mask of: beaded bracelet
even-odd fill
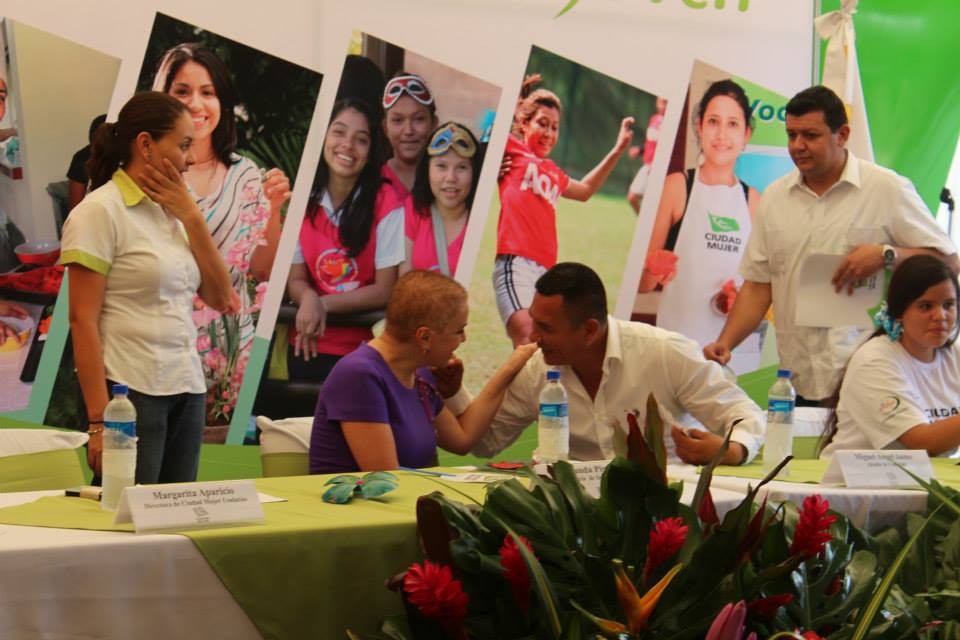
[[[88,435],[94,435],[100,433],[104,430],[104,420],[88,420],[88,425],[102,425],[98,428],[92,429],[87,430]]]

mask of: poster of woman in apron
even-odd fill
[[[656,315],[656,325],[684,334],[702,344],[708,344],[722,328],[742,280],[737,273],[741,257],[749,237],[754,213],[761,194],[740,179],[735,172],[737,161],[749,142],[753,131],[750,101],[743,88],[733,80],[723,79],[711,83],[698,101],[692,105],[692,127],[699,145],[699,156],[695,167],[667,174],[652,231],[639,289],[640,294],[661,290]],[[762,333],[754,334],[737,349],[730,367],[738,374],[758,368]]]

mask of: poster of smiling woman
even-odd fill
[[[138,89],[166,92],[187,105],[196,130],[193,148],[196,161],[184,175],[229,270],[241,312],[223,316],[195,299],[194,319],[198,329],[197,347],[201,355],[208,387],[207,423],[224,426],[230,421],[249,357],[254,331],[281,233],[281,229],[322,79],[321,74],[160,13],[156,16],[138,81]]]
[[[721,330],[742,282],[738,270],[762,191],[773,180],[792,169],[787,153],[782,111],[787,99],[710,65],[696,61],[650,237],[633,315],[634,319],[646,321],[684,334],[703,345],[713,341]],[[730,367],[738,374],[758,369],[766,323],[734,351]]]

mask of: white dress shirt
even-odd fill
[[[830,396],[836,389],[840,374],[860,340],[861,332],[855,327],[825,328],[796,326],[796,281],[804,259],[812,253],[845,255],[860,244],[887,244],[910,248],[932,248],[948,256],[956,252],[954,245],[939,227],[909,180],[888,169],[858,158],[849,152],[841,178],[819,197],[804,184],[801,174],[796,170],[772,183],[763,194],[740,270],[746,280],[771,284],[775,327],[780,363],[794,373],[793,383],[799,394],[811,400],[819,400]]]
[[[644,423],[648,395],[652,393],[659,405],[664,424],[666,450],[671,460],[676,460],[673,441],[669,434],[671,424],[701,429],[705,426],[720,436],[737,419],[743,420],[734,427],[731,440],[745,446],[748,461],[755,456],[763,441],[765,414],[740,388],[726,378],[718,364],[705,361],[697,344],[679,334],[645,324],[609,318],[602,378],[595,397],[591,398],[571,367],[559,366],[561,381],[569,396],[570,458],[574,460],[609,459],[626,453],[627,412],[636,412],[641,427]],[[510,385],[490,429],[472,451],[476,455],[491,457],[511,444],[538,416],[539,394],[546,381],[546,372],[550,368],[538,351],[526,364]],[[448,405],[456,413],[460,413],[455,396]]]

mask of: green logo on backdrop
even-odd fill
[[[725,217],[707,213],[713,232],[718,233],[739,231],[740,227],[735,218]]]
[[[715,9],[719,10],[727,8],[727,0],[674,0],[680,2],[686,7],[692,9],[704,9],[711,6]],[[749,10],[750,0],[732,0],[729,6],[734,7],[741,12],[745,12]],[[569,0],[560,12],[554,17],[559,17],[566,13],[578,4],[579,0]],[[654,4],[662,4],[663,0],[648,0]]]
[[[786,97],[741,77],[733,76],[732,80],[741,86],[749,97],[752,119],[753,131],[750,141],[751,145],[769,146],[786,148],[787,144],[785,128],[785,106],[788,101]]]

